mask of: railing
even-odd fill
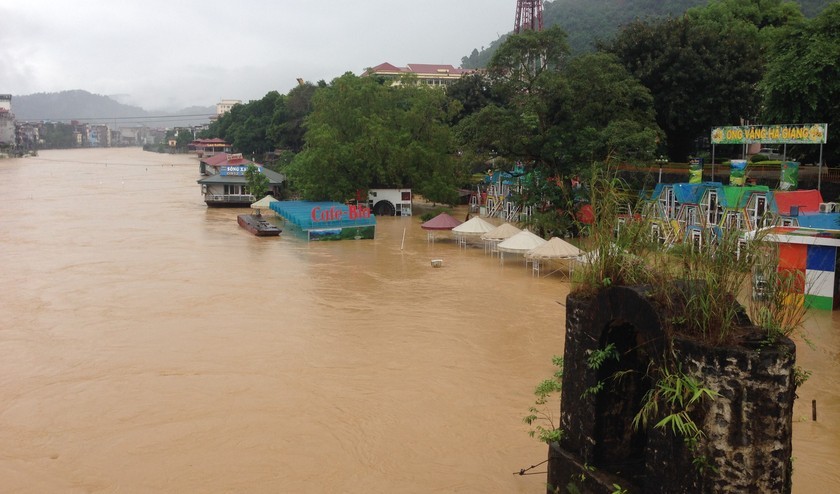
[[[255,201],[255,197],[253,195],[245,194],[205,194],[205,202],[216,202],[243,203],[247,202],[250,203]]]

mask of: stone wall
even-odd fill
[[[548,492],[612,493],[616,484],[631,493],[722,492],[791,492],[792,417],[794,393],[795,346],[789,339],[773,346],[747,344],[727,347],[711,347],[696,341],[666,336],[657,311],[644,288],[613,287],[591,298],[568,296],[563,385],[561,397],[561,424],[564,439],[549,448]],[[721,396],[692,412],[694,421],[705,435],[697,450],[689,450],[682,437],[661,428],[636,428],[631,424],[655,378],[648,370],[661,365],[666,349],[671,350],[685,373],[697,377],[703,386],[717,391]],[[586,364],[591,353],[613,343],[621,358],[594,369]]]

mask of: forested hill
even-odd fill
[[[196,107],[184,109],[174,113],[151,113],[139,107],[123,104],[107,96],[95,94],[82,90],[71,90],[52,93],[39,93],[20,96],[14,95],[12,101],[12,110],[18,121],[58,121],[67,122],[74,120],[90,123],[98,123],[126,125],[144,125],[150,127],[165,127],[186,126],[207,123],[208,116],[215,113],[215,107]]]
[[[707,5],[710,0],[557,0],[544,2],[543,18],[545,27],[560,25],[568,35],[568,40],[573,53],[578,54],[592,50],[597,40],[609,40],[624,25],[636,19],[649,19],[680,15],[690,8]],[[505,35],[491,42],[489,46],[476,49],[468,56],[462,58],[462,68],[481,68],[486,66],[495,50],[504,40]],[[814,17],[828,5],[838,0],[801,0],[797,2],[806,17]],[[512,26],[514,16],[510,18]],[[510,3],[515,8],[515,3]]]

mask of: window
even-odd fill
[[[717,224],[719,220],[719,216],[720,212],[718,205],[718,196],[717,191],[713,190],[709,190],[706,197],[706,220],[707,224]]]

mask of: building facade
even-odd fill
[[[409,64],[405,67],[397,67],[387,62],[378,65],[365,71],[361,76],[371,76],[389,78],[393,78],[396,84],[401,84],[400,80],[405,76],[411,76],[416,78],[418,84],[434,87],[444,87],[458,80],[462,77],[477,72],[472,69],[462,69],[446,64]]]

